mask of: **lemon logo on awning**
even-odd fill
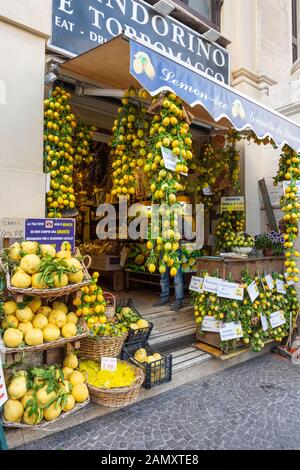
[[[133,68],[136,74],[140,75],[140,74],[144,73],[152,80],[154,79],[156,74],[150,58],[148,54],[144,52],[138,52],[135,56],[134,55],[135,59],[133,63]]]
[[[239,100],[235,100],[233,103],[232,108],[232,114],[235,118],[239,116],[240,118],[244,120],[246,117],[246,113],[244,108],[242,104]]]

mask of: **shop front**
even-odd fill
[[[290,343],[297,323],[299,308],[295,287],[299,281],[298,256],[294,241],[298,239],[300,151],[300,126],[229,86],[230,59],[226,50],[202,37],[170,17],[160,15],[145,2],[96,2],[84,7],[77,2],[57,0],[54,4],[52,38],[49,45],[46,97],[44,104],[44,171],[46,175],[45,219],[26,221],[36,228],[45,223],[44,231],[32,231],[25,241],[21,240],[2,253],[1,261],[6,282],[2,305],[2,336],[0,347],[6,358],[6,366],[14,363],[21,353],[28,370],[16,376],[8,370],[6,377],[8,396],[4,410],[4,424],[8,427],[47,427],[49,423],[74,422],[73,413],[86,407],[90,400],[99,405],[116,408],[130,404],[137,399],[142,384],[147,391],[156,386],[168,387],[173,379],[178,384],[184,382],[184,373],[192,367],[207,367],[213,357],[261,351],[271,343]],[[246,233],[245,182],[241,176],[239,145],[240,141],[282,149],[275,183],[282,210],[280,224],[268,210],[270,230],[266,233]],[[170,309],[168,291],[155,308],[166,283],[175,288],[176,301]],[[72,227],[75,220],[76,234],[60,239],[68,224]],[[87,408],[80,416],[95,417],[94,408]],[[262,183],[265,206],[271,201]],[[46,389],[51,381],[51,398]],[[33,359],[40,367],[32,368]],[[26,373],[32,387],[24,379]]]

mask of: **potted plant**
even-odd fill
[[[255,237],[255,248],[258,250],[262,250],[264,256],[279,256],[283,254],[284,250],[283,246],[284,242],[283,234],[273,231],[265,233],[261,234]]]

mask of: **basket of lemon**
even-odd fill
[[[9,353],[26,352],[50,349],[60,346],[66,343],[79,340],[87,336],[89,332],[86,323],[77,316],[74,312],[70,311],[68,306],[62,299],[53,301],[45,300],[38,298],[24,297],[22,302],[17,302],[11,299],[3,299],[0,303],[0,321],[2,336],[0,334],[0,352]]]
[[[22,366],[6,373],[6,380],[8,395],[8,399],[3,407],[3,414],[2,419],[4,427],[31,428],[43,428],[53,423],[57,423],[62,419],[79,410],[86,406],[89,402],[89,391],[85,381],[85,375],[78,370],[78,361],[76,355],[68,354],[64,361],[63,367],[51,366],[40,366],[24,368]]]
[[[131,298],[126,299],[118,299],[116,306],[116,317],[120,323],[122,323],[128,330],[128,335],[125,341],[126,345],[140,344],[144,344],[149,338],[151,334],[154,324],[142,318],[135,306],[134,300]]]
[[[118,408],[130,405],[137,399],[143,382],[144,382],[144,372],[139,368],[124,361],[117,360],[117,368],[113,371],[101,369],[101,365],[97,362],[89,360],[82,360],[79,365],[79,369],[81,372],[86,374],[87,385],[90,393],[91,400],[96,403],[105,406],[113,408]]]
[[[3,249],[0,255],[0,267],[5,272],[7,289],[13,294],[53,298],[71,293],[90,283],[91,278],[88,272],[91,261],[90,256],[81,257],[78,249],[73,256],[71,252],[71,247],[68,242],[64,243],[60,251],[56,252],[55,248],[51,245],[43,245],[36,242],[26,241],[20,244],[16,242],[7,249]]]
[[[89,328],[89,335],[81,340],[79,354],[81,358],[92,359],[98,361],[103,357],[118,357],[121,353],[127,334],[127,329],[122,324],[112,321],[111,322],[103,323],[88,324]]]

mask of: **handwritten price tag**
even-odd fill
[[[285,316],[283,311],[279,311],[272,313],[270,316],[270,322],[271,326],[273,329],[281,326],[285,324],[286,322]]]
[[[284,281],[283,281],[279,279],[277,279],[276,282],[276,286],[277,292],[284,295],[286,294],[286,290]]]
[[[112,372],[117,370],[117,358],[103,357],[101,359],[101,370],[105,370],[110,371]]]
[[[219,284],[217,293],[218,297],[242,301],[243,299],[244,293],[244,289],[242,285],[225,281],[223,281],[219,283]]]
[[[269,289],[272,290],[274,289],[275,285],[272,275],[267,275],[265,278],[266,283]]]
[[[251,300],[252,303],[256,300],[259,295],[259,290],[257,286],[255,281],[254,281],[247,287],[247,291]]]
[[[243,336],[242,326],[240,322],[232,322],[228,323],[225,323],[221,324],[220,331],[221,340],[223,341],[227,341],[235,339],[242,338]]]
[[[192,276],[189,288],[190,291],[199,292],[197,293],[202,293],[203,291],[202,287],[203,285],[203,278],[198,277],[194,276]]]

